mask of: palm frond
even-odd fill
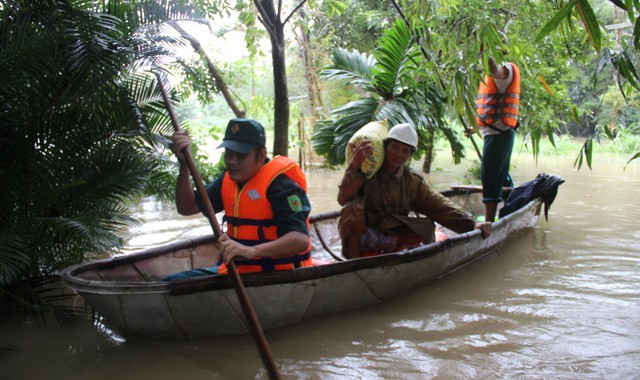
[[[410,123],[422,134],[442,130],[452,144],[452,150],[457,160],[463,153],[454,133],[446,127],[444,106],[447,102],[441,88],[431,81],[427,76],[415,75],[415,71],[423,63],[423,59],[415,45],[410,31],[402,21],[398,21],[383,37],[374,53],[374,66],[362,64],[364,55],[357,52],[334,51],[334,64],[322,73],[325,79],[340,79],[360,88],[365,88],[360,79],[367,78],[367,90],[379,96],[379,100],[372,97],[357,100],[333,111],[328,119],[319,122],[312,135],[313,148],[317,153],[327,156],[329,163],[335,164],[344,162],[344,150],[349,139],[357,130],[369,121],[387,119],[389,124]],[[419,150],[427,150],[423,143],[418,145]],[[368,68],[369,72],[363,72]]]
[[[320,74],[321,78],[329,80],[337,80],[344,81],[345,83],[366,91],[375,91],[372,81],[373,76],[372,69],[375,65],[376,61],[374,57],[365,53],[361,53],[355,50],[349,51],[342,49],[334,49],[332,52],[332,64],[324,68]]]
[[[335,165],[344,163],[346,146],[352,135],[367,123],[375,120],[376,110],[379,105],[378,100],[374,98],[363,98],[349,103],[337,109],[332,112],[329,119],[319,122],[314,129],[312,136],[313,149],[320,154],[326,155],[330,164]]]
[[[416,114],[421,110],[412,110],[409,108],[415,108],[416,105],[406,99],[401,98],[397,98],[383,103],[377,110],[375,116],[375,120],[380,120],[387,119],[390,126],[402,123],[410,123],[416,128],[420,127],[420,121]]]
[[[142,25],[158,24],[170,20],[190,20],[203,18],[206,14],[201,11],[206,7],[193,6],[193,2],[189,2],[165,0],[146,0],[138,1],[116,0],[112,0],[98,3],[91,1],[82,1],[88,5],[75,4],[80,8],[92,10],[98,12],[109,14],[122,20],[135,29]]]
[[[437,129],[444,135],[448,142],[451,148],[451,153],[455,164],[459,164],[465,156],[465,148],[463,144],[458,137],[458,135],[453,128],[446,124]]]
[[[21,280],[12,285],[0,288],[0,313],[7,316],[10,312],[23,314],[26,310],[32,317],[31,321],[45,327],[51,320],[51,316],[55,317],[56,322],[61,325],[71,320],[88,314],[88,308],[78,301],[78,295],[62,285],[60,276],[54,275],[46,275]]]
[[[410,66],[416,66],[421,58],[420,52],[416,49],[410,32],[406,25],[402,20],[398,20],[394,24],[392,28],[388,30],[382,38],[374,54],[376,60],[376,64],[372,71],[374,78],[373,82],[378,92],[384,99],[389,100],[398,95],[402,92],[402,76],[406,74]]]
[[[0,82],[0,172],[3,182],[0,192],[0,232],[0,282],[5,283],[29,276],[45,274],[83,260],[86,253],[114,251],[123,245],[117,233],[124,226],[133,222],[125,203],[152,190],[167,196],[167,192],[149,184],[150,179],[162,179],[165,184],[169,182],[168,162],[162,152],[166,139],[160,135],[170,131],[171,127],[153,78],[139,71],[163,62],[170,64],[172,48],[183,42],[170,34],[172,30],[166,23],[147,28],[127,21],[141,21],[135,17],[150,16],[155,8],[134,15],[123,4],[111,14],[97,12],[91,1],[19,0],[0,10],[0,68],[7,77]],[[148,36],[148,31],[166,31],[166,35]]]
[[[5,231],[0,239],[0,286],[4,286],[17,280],[26,269],[30,266],[31,262],[30,258],[25,253],[25,248],[23,240],[20,236],[9,231]]]

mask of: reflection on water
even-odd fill
[[[536,169],[527,153],[514,160],[514,178],[519,183],[534,178],[538,172],[554,173],[566,179],[551,209],[548,224],[542,217],[534,230],[497,252],[429,286],[423,287],[389,302],[313,320],[267,332],[267,339],[284,378],[298,379],[493,378],[566,378],[570,379],[637,378],[640,371],[640,248],[637,222],[640,218],[638,162],[623,170],[625,159],[598,158],[592,170],[573,171],[573,158],[541,159]],[[14,347],[0,352],[0,379],[45,378],[139,379],[208,378],[246,379],[267,377],[250,337],[230,337],[173,343],[131,337],[119,343],[84,320],[66,326],[44,329],[8,324],[0,325],[0,347]],[[144,201],[135,210],[147,222],[131,230],[130,251],[208,232],[210,228],[203,217],[176,217],[172,207]],[[314,171],[308,174],[314,213],[338,208],[335,198],[340,172]],[[438,190],[460,180],[464,168],[450,167],[446,161],[436,163],[447,170],[436,171],[429,179]]]

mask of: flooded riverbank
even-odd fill
[[[573,170],[573,158],[544,158],[535,166],[527,153],[514,159],[513,174],[517,184],[535,177],[540,171],[558,175],[566,179],[551,209],[548,223],[541,217],[534,229],[503,249],[433,284],[420,288],[389,302],[313,320],[267,332],[267,338],[284,379],[503,378],[630,379],[640,373],[640,259],[640,233],[636,223],[640,217],[640,203],[636,200],[640,181],[640,165],[634,162],[624,171],[625,158],[598,158],[592,169]],[[67,325],[41,328],[24,324],[0,324],[0,346],[12,348],[0,351],[0,379],[116,378],[127,379],[141,378],[168,379],[178,376],[191,379],[218,378],[232,379],[267,378],[250,336],[217,338],[180,342],[118,337],[81,319]],[[208,224],[201,217],[187,218],[175,216],[172,206],[143,201],[136,210],[147,222],[131,230],[129,250],[208,232]],[[337,209],[336,195],[340,172],[315,170],[308,173],[314,213]],[[441,160],[429,180],[438,190],[461,181],[465,168],[452,166]]]

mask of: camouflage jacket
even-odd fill
[[[381,169],[371,178],[367,179],[355,169],[348,167],[339,185],[338,202],[343,206],[348,202],[360,196],[366,196],[365,207],[366,225],[383,231],[406,225],[416,232],[425,225],[425,218],[407,218],[410,212],[423,215],[447,228],[459,233],[470,231],[474,229],[476,222],[469,214],[458,207],[451,201],[434,190],[430,186],[419,173],[407,167],[403,166],[394,173],[390,175]]]

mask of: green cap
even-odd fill
[[[219,148],[223,147],[237,152],[243,154],[245,154],[258,147],[266,147],[266,137],[264,127],[257,121],[250,119],[237,118],[229,120],[223,141],[218,147]]]

